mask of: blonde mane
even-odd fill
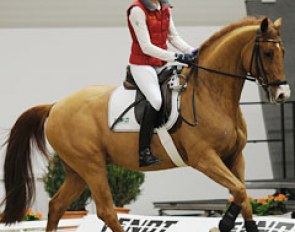
[[[254,17],[248,17],[229,25],[223,28],[219,31],[215,33],[207,40],[201,45],[199,50],[202,51],[209,47],[212,43],[216,42],[216,41],[230,32],[238,28],[245,26],[256,25],[260,24],[262,19],[258,19]]]

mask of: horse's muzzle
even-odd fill
[[[290,86],[288,84],[286,85],[280,85],[277,89],[274,95],[273,99],[274,103],[282,103],[289,99],[291,94]]]

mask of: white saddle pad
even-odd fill
[[[136,90],[127,90],[122,86],[120,86],[114,90],[112,94],[109,101],[108,112],[108,124],[109,128],[111,128],[116,119],[120,116],[123,111],[135,101]],[[139,132],[140,126],[137,122],[135,118],[134,107],[129,110],[115,126],[112,131],[121,132]],[[170,84],[172,91],[172,106],[171,113],[167,122],[165,126],[168,130],[173,127],[177,120],[178,116],[177,104],[177,100],[179,85],[179,80],[176,74],[175,76],[171,78]],[[180,97],[179,100],[180,102]]]

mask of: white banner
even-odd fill
[[[39,221],[27,221],[13,224],[9,226],[4,225],[6,224],[0,223],[0,232],[45,232],[46,224],[47,226],[47,221],[43,220]],[[61,219],[59,223],[59,227],[58,232],[66,231],[67,232],[76,231],[75,227],[76,229],[82,223],[83,219]]]
[[[221,218],[195,217],[181,217],[151,216],[147,216],[127,215],[119,214],[119,220],[124,229],[125,232],[209,232],[210,229],[218,227],[218,224]],[[295,232],[295,220],[287,218],[279,217],[256,217],[254,218],[257,223],[260,232]],[[76,232],[111,232],[111,230],[100,220],[94,215],[87,215]],[[243,219],[239,217],[236,222],[234,229],[232,229],[232,232],[246,232],[242,225],[244,224]]]

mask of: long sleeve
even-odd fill
[[[175,26],[171,14],[170,21],[170,22],[168,34],[168,39],[169,43],[173,45],[176,49],[184,53],[191,53],[195,48],[186,43],[181,37],[178,33]]]
[[[129,17],[130,22],[133,28],[138,41],[141,49],[144,53],[150,56],[166,61],[170,62],[175,60],[175,53],[173,52],[167,51],[156,46],[151,43],[149,32],[146,23],[146,17],[144,12],[141,8],[137,7],[133,7],[131,10]]]

